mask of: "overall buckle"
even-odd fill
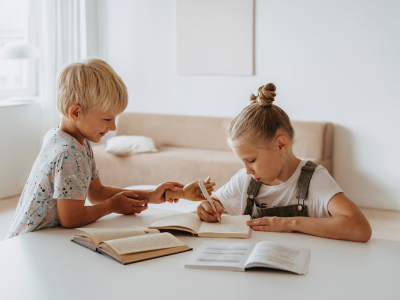
[[[303,205],[304,206],[305,199],[300,198],[296,198],[298,199],[298,204],[297,209],[300,213],[303,209]],[[302,201],[302,205],[301,203]]]
[[[255,203],[255,199],[254,195],[249,195],[248,193],[248,201],[247,199],[248,202],[251,201],[251,204],[249,205],[253,205]]]

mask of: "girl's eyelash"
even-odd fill
[[[250,161],[248,162],[251,163],[252,163],[256,160],[254,159]]]
[[[111,119],[105,119],[105,121],[111,121]]]

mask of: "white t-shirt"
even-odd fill
[[[305,202],[308,208],[309,217],[330,217],[327,207],[331,198],[338,193],[342,193],[341,189],[329,173],[323,166],[319,165],[315,170],[310,182],[307,200]],[[273,186],[262,184],[259,190],[259,194],[256,198],[256,204],[261,208],[266,208],[279,207],[291,205],[297,205],[298,201],[296,197],[297,186],[302,167],[306,164],[307,160],[302,160],[294,173],[287,181],[279,185]],[[253,175],[246,175],[246,169],[242,169],[232,177],[231,180],[222,187],[216,192],[218,198],[221,202],[227,212],[231,215],[242,215],[245,209],[247,202],[247,188]]]

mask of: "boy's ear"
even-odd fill
[[[76,105],[71,106],[68,112],[69,114],[70,119],[74,122],[78,121],[78,120],[82,115],[82,110],[80,105],[78,104],[74,104]]]

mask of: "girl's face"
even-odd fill
[[[280,137],[268,147],[259,147],[251,146],[241,143],[230,143],[232,149],[235,155],[244,163],[247,174],[251,174],[256,181],[261,181],[268,185],[277,185],[285,181],[279,178],[280,175],[284,166],[284,160],[282,155],[287,152],[287,147],[278,141]]]

